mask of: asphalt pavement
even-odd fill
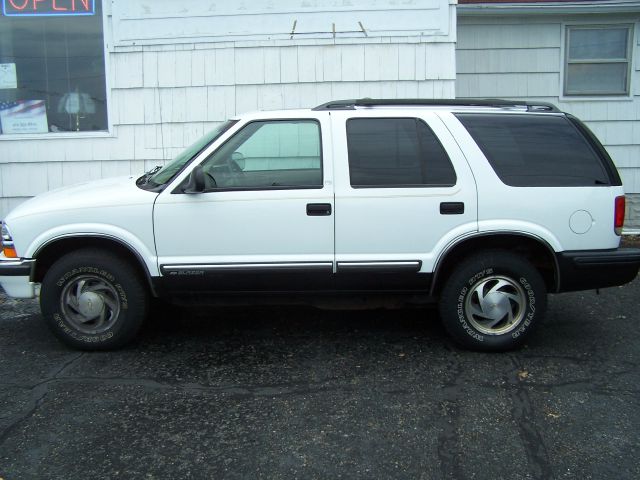
[[[126,349],[104,353],[78,353],[59,344],[42,323],[36,301],[14,301],[0,293],[0,477],[4,479],[334,479],[640,479],[640,308],[640,280],[621,288],[552,296],[546,320],[523,350],[504,354],[471,353],[458,348],[447,338],[434,309],[351,311],[292,307],[185,309],[147,322],[137,341]]]

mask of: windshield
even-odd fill
[[[238,120],[228,120],[200,138],[195,142],[184,150],[175,158],[164,166],[153,173],[143,184],[154,188],[165,184],[171,180],[186,164],[236,123]]]

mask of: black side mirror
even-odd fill
[[[183,192],[189,194],[195,194],[204,192],[205,188],[205,179],[203,169],[201,165],[197,165],[191,172],[188,178],[188,184],[184,187]]]

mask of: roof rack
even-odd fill
[[[466,99],[383,99],[361,98],[363,99],[340,100],[328,102],[313,108],[313,110],[354,110],[358,107],[391,106],[453,106],[476,107],[511,108],[519,108],[527,111],[557,113],[561,112],[555,105],[545,102],[533,102],[518,100],[492,99],[476,99],[472,98]]]

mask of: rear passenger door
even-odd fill
[[[435,112],[424,112],[414,115],[398,114],[394,110],[366,111],[366,118],[361,110],[332,112],[335,155],[335,223],[337,281],[373,289],[391,290],[420,289],[428,287],[439,253],[456,238],[477,230],[477,199],[474,178],[460,149]]]

